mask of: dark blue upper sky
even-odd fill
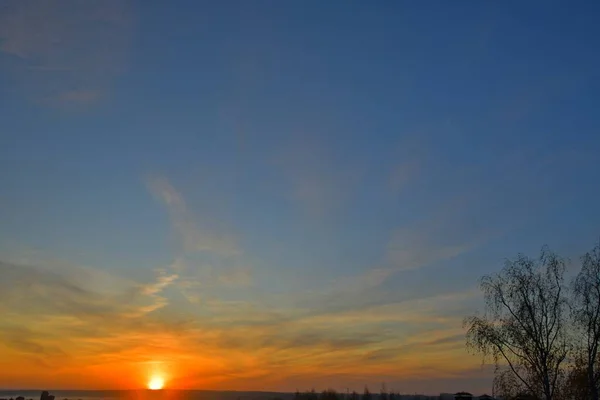
[[[502,259],[523,252],[535,255],[544,243],[575,260],[600,236],[599,180],[600,124],[600,3],[596,1],[465,2],[435,1],[144,1],[132,2],[5,2],[0,9],[0,256],[5,259],[53,258],[93,266],[138,280],[178,259],[216,276],[222,271],[253,284],[223,296],[256,300],[263,292],[308,291],[350,278],[363,282],[377,270],[375,282],[367,279],[366,290],[390,296],[364,296],[353,304],[358,307],[474,288],[480,275],[497,269]]]

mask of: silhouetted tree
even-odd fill
[[[303,400],[318,400],[319,396],[316,392],[314,388],[309,391],[305,392],[303,396]]]
[[[588,400],[591,396],[589,389],[588,383],[586,363],[582,357],[577,356],[568,371],[566,375],[565,383],[563,389],[563,397],[561,398],[572,400]]]
[[[363,394],[361,400],[371,400],[372,398],[372,396],[367,386],[365,386]]]
[[[324,390],[319,397],[319,400],[340,400],[338,395],[336,391],[332,389],[326,389],[328,390]]]
[[[388,400],[389,398],[385,383],[382,383],[382,386],[380,392],[380,400]]]
[[[573,320],[583,335],[583,345],[578,356],[579,368],[570,378],[581,380],[581,369],[585,370],[587,388],[591,400],[599,400],[600,370],[599,364],[600,326],[600,245],[597,245],[592,251],[585,254],[582,258],[582,268],[573,283]]]
[[[501,370],[497,370],[494,379],[493,383],[495,391],[495,395],[500,397],[504,399],[512,399],[516,398],[518,394],[527,391],[527,387],[522,384],[522,383],[510,369],[505,369]]]
[[[507,260],[500,274],[482,277],[481,286],[485,299],[485,314],[481,317],[477,315],[465,318],[464,324],[467,328],[467,344],[468,348],[483,355],[492,357],[498,370],[504,361],[516,378],[531,394],[550,400],[554,400],[561,373],[560,369],[568,353],[565,316],[566,300],[563,290],[565,264],[563,260],[546,248],[542,248],[540,259],[536,260],[520,255],[513,261]]]

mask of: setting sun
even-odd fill
[[[148,383],[148,389],[153,390],[158,390],[163,389],[164,385],[164,379],[160,377],[156,376],[152,377]]]

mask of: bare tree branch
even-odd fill
[[[509,382],[520,383],[531,395],[548,400],[554,400],[558,392],[559,378],[562,373],[561,367],[565,362],[569,349],[566,332],[565,313],[567,303],[563,288],[565,261],[544,247],[539,260],[534,260],[521,255],[514,260],[507,260],[503,269],[498,275],[482,277],[481,286],[485,298],[486,310],[484,317],[473,316],[465,319],[464,324],[467,328],[467,345],[470,350],[481,354],[485,357],[493,356],[498,372],[503,364],[517,381],[505,380],[505,384]],[[504,371],[504,378],[509,377]]]

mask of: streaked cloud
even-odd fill
[[[394,192],[399,192],[418,174],[420,167],[420,161],[415,157],[410,159],[399,163],[395,165],[390,174],[389,181],[389,185],[390,189]]]
[[[280,148],[279,152],[274,158],[275,165],[284,180],[291,200],[303,211],[312,218],[318,219],[328,216],[333,212],[344,207],[348,199],[353,193],[360,181],[361,170],[355,165],[344,168],[333,158],[337,155],[328,149],[323,140],[312,135],[306,135],[301,138],[293,138]]]
[[[196,214],[191,212],[183,196],[165,177],[158,176],[147,179],[147,185],[152,194],[162,202],[168,213],[171,226],[176,238],[175,260],[163,272],[166,278],[171,278],[178,290],[180,295],[190,304],[196,305],[204,301],[208,301],[218,295],[220,290],[248,287],[253,284],[253,275],[252,268],[242,258],[243,253],[239,247],[233,235],[228,232],[216,231],[214,227],[210,229],[202,226],[202,218],[198,218]]]
[[[392,277],[401,279],[403,273],[467,252],[489,237],[486,229],[455,230],[459,222],[468,221],[481,210],[473,207],[482,197],[462,193],[446,201],[427,216],[395,229],[380,266],[365,268],[352,274],[341,274],[329,282],[287,293],[270,293],[253,286],[253,273],[238,243],[230,232],[218,232],[203,225],[202,215],[192,211],[189,200],[165,177],[153,177],[147,181],[149,189],[167,210],[171,227],[177,238],[173,261],[168,265],[147,270],[143,281],[122,278],[89,268],[49,261],[41,255],[14,257],[27,265],[3,264],[1,288],[11,302],[17,302],[21,308],[10,309],[10,320],[3,320],[7,358],[40,371],[48,370],[45,358],[64,354],[65,365],[54,369],[54,378],[63,382],[81,373],[94,382],[114,378],[112,386],[127,387],[133,380],[143,385],[144,366],[157,362],[177,387],[232,388],[251,389],[266,385],[272,388],[289,388],[292,382],[320,382],[327,370],[330,385],[358,387],[383,378],[389,383],[459,376],[464,371],[472,371],[479,363],[475,358],[456,363],[465,355],[461,320],[478,295],[478,290],[453,292],[451,288],[414,291],[386,286]],[[126,381],[113,373],[113,369],[127,372],[133,377]],[[31,317],[37,318],[35,327],[28,325]],[[25,379],[11,374],[10,380]]]
[[[110,316],[116,320],[120,317],[131,315],[138,315],[153,311],[165,305],[158,295],[172,281],[173,277],[159,277],[156,282],[143,284],[135,283],[127,284],[126,279],[121,282],[122,289],[118,291],[111,290],[111,286],[99,288],[94,281],[83,281],[55,270],[36,266],[18,265],[0,262],[0,272],[4,278],[1,287],[4,293],[13,305],[4,307],[6,312],[24,314],[51,313],[64,313],[76,318],[86,318],[90,316]],[[83,274],[89,275],[89,270],[82,270]]]
[[[126,70],[129,47],[132,36],[132,18],[131,4],[128,0],[92,1],[54,0],[43,1],[27,0],[9,0],[2,3],[0,17],[0,55],[11,59],[10,66],[15,85],[28,97],[37,102],[53,105],[66,106],[93,102],[105,96],[112,90],[113,81]]]
[[[421,170],[428,161],[427,157],[430,152],[424,142],[425,138],[422,131],[404,135],[396,145],[397,149],[393,153],[395,161],[389,173],[388,180],[388,189],[394,194],[402,193],[405,188],[411,183],[415,182],[423,171]]]
[[[555,195],[549,202],[532,206],[531,199],[547,195],[554,190],[544,176],[550,176],[557,167],[558,155],[542,156],[530,159],[525,150],[519,149],[507,154],[492,168],[485,170],[474,168],[466,168],[459,174],[446,171],[433,169],[428,176],[421,176],[420,179],[428,179],[429,192],[425,203],[420,205],[420,214],[391,231],[384,258],[384,265],[397,271],[406,271],[428,266],[466,254],[494,239],[506,234],[519,226],[523,226],[544,213],[553,205],[561,201],[561,195]],[[413,193],[403,193],[404,199],[410,198]],[[560,153],[566,157],[566,150]]]
[[[171,184],[166,178],[158,176],[147,179],[148,186],[151,191],[167,208],[173,229],[178,236],[182,246],[182,250],[186,253],[207,252],[215,253],[222,256],[234,256],[240,252],[234,238],[229,235],[214,232],[214,230],[202,229],[198,223],[193,213],[189,210],[183,197]]]
[[[317,10],[247,5],[234,11],[222,2],[154,2],[127,0],[2,0],[0,4],[0,94],[3,131],[0,138],[0,322],[0,387],[137,388],[158,371],[176,388],[301,390],[311,388],[362,389],[366,383],[376,392],[381,382],[400,392],[479,390],[491,382],[489,372],[464,350],[462,319],[482,305],[476,276],[492,271],[495,260],[551,240],[574,252],[599,223],[594,216],[598,170],[597,116],[590,109],[596,65],[587,29],[565,29],[577,35],[557,35],[521,24],[522,35],[502,35],[514,26],[514,13],[495,7],[475,9],[479,17],[463,21],[416,7],[407,26],[372,4],[359,5],[332,21]],[[478,43],[491,25],[496,27],[485,49]],[[159,172],[139,185],[140,168]],[[369,55],[358,61],[355,48],[362,47]],[[548,39],[548,43],[525,43],[521,38]]]
[[[477,367],[477,358],[457,364],[457,359],[465,356],[461,320],[478,295],[478,290],[454,292],[452,288],[412,290],[388,287],[391,277],[400,279],[403,273],[467,252],[488,237],[486,229],[454,229],[462,222],[472,219],[482,196],[461,194],[433,205],[432,212],[394,230],[379,266],[365,267],[352,274],[340,274],[330,281],[291,292],[268,292],[253,285],[255,277],[235,234],[204,224],[203,216],[166,177],[156,176],[147,180],[148,189],[166,209],[171,228],[176,237],[172,263],[148,270],[135,280],[118,277],[90,268],[49,261],[43,255],[29,254],[16,258],[26,265],[5,264],[6,287],[2,287],[11,301],[19,301],[24,310],[33,310],[5,321],[7,357],[42,371],[47,370],[45,358],[64,354],[65,364],[55,371],[55,378],[63,382],[81,374],[91,380],[114,379],[113,386],[127,387],[133,379],[143,384],[146,365],[159,365],[176,387],[232,388],[251,389],[266,385],[272,388],[289,388],[292,382],[311,382],[315,386],[327,375],[331,385],[358,387],[383,378],[390,383],[458,376]],[[134,377],[126,381],[112,373],[113,369],[127,372]],[[38,318],[35,328],[28,325],[28,318]],[[400,197],[412,194],[405,190]]]
[[[175,288],[177,276],[160,269],[153,280],[145,283],[122,280],[119,291],[98,289],[47,268],[0,263],[3,296],[12,305],[3,307],[4,317],[0,323],[7,360],[40,372],[51,368],[54,382],[66,382],[66,377],[81,374],[92,380],[114,378],[113,387],[125,387],[134,380],[144,383],[145,363],[160,363],[163,372],[179,387],[201,387],[259,388],[246,379],[261,377],[261,383],[284,388],[296,373],[318,379],[324,369],[335,369],[340,384],[364,381],[383,373],[395,376],[422,374],[424,370],[410,369],[417,362],[423,366],[441,366],[428,352],[447,352],[450,359],[463,349],[455,337],[460,326],[460,316],[437,315],[436,307],[464,298],[464,294],[402,302],[395,305],[381,305],[373,308],[340,311],[306,310],[293,303],[277,305],[277,299],[226,301],[208,300],[198,303],[192,308],[183,309],[170,302],[169,288]],[[347,282],[347,294],[378,284],[386,273],[375,271],[371,277]],[[127,382],[112,372],[118,363],[118,371],[132,373]],[[50,366],[46,360],[60,356],[61,364]],[[40,373],[39,384],[45,384],[49,373]],[[10,374],[13,383],[25,378]],[[427,325],[430,333],[418,332]],[[399,359],[404,365],[398,370]]]
[[[419,227],[411,229],[400,229],[395,232],[389,242],[386,258],[388,262],[398,270],[407,270],[426,266],[436,262],[455,257],[473,248],[476,243],[475,239],[471,242],[457,239],[456,237],[450,236],[438,238],[433,237],[434,232],[430,231],[418,231]]]

